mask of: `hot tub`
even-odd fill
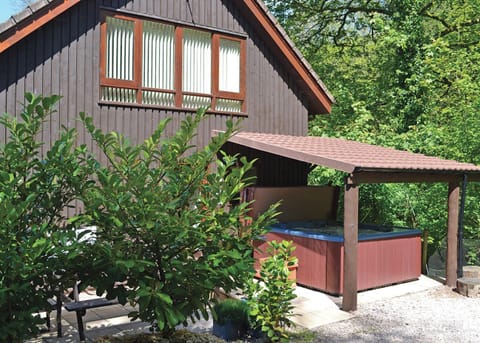
[[[343,225],[338,223],[319,220],[301,221],[285,222],[273,225],[264,242],[257,244],[260,251],[266,251],[266,241],[279,240],[292,240],[296,247],[295,254],[298,259],[297,280],[298,284],[323,291],[332,294],[338,295],[343,293],[343,259],[344,255],[343,246]],[[358,290],[364,290],[417,279],[421,272],[421,230],[391,226],[360,224],[359,229],[358,262]],[[265,257],[263,253],[256,251],[255,258]]]

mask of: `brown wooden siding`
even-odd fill
[[[105,105],[99,104],[99,72],[100,8],[110,8],[188,23],[192,23],[192,16],[185,0],[84,0],[8,49],[0,55],[0,112],[17,113],[21,112],[24,92],[63,95],[56,114],[45,124],[42,138],[47,148],[55,140],[62,125],[79,129],[79,142],[86,144],[98,152],[78,120],[78,112],[85,112],[93,117],[95,125],[107,131],[116,130],[128,136],[135,142],[141,142],[149,135],[160,120],[166,117],[174,117],[166,132],[171,135],[178,126],[178,122],[191,112],[134,107]],[[270,50],[247,18],[243,17],[230,0],[191,0],[194,23],[201,26],[214,27],[230,32],[248,36],[247,42],[246,109],[248,117],[244,118],[241,126],[243,130],[296,135],[305,135],[307,130],[307,110],[298,87],[277,58],[277,53]],[[207,143],[213,129],[224,129],[226,115],[211,114],[201,126],[196,144],[203,145]],[[0,131],[0,143],[7,139],[3,127]],[[279,165],[285,161],[277,160]]]
[[[255,164],[256,186],[268,187],[283,186],[303,186],[307,185],[307,177],[310,170],[310,165],[306,163],[276,155],[271,154],[261,151],[232,143],[227,143],[222,150],[230,154],[238,154],[245,157],[249,160],[258,159]]]

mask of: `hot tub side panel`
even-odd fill
[[[358,270],[357,283],[358,290],[365,290],[402,282],[418,279],[421,273],[421,241],[419,236],[414,236],[410,237],[398,237],[390,239],[386,239],[366,241],[360,241],[358,248]],[[333,294],[343,294],[343,270],[344,264],[343,259],[344,249],[342,243],[328,242],[327,255],[327,264],[326,271],[327,283],[326,292]]]
[[[392,239],[385,239],[359,242],[358,261],[358,289],[363,290],[416,279],[421,275],[421,240],[419,236],[412,236],[410,237],[399,237]]]
[[[331,294],[337,295],[343,293],[343,275],[344,255],[344,251],[343,242],[335,242],[327,241],[327,257],[325,275],[326,273],[326,287],[324,291]]]
[[[298,259],[297,278],[297,283],[301,285],[325,291],[327,279],[326,276],[327,250],[327,242],[308,238],[276,233],[268,233],[266,236],[266,242],[257,244],[259,251],[254,251],[254,256],[256,260],[255,268],[259,268],[258,259],[266,256],[267,241],[271,241],[274,240],[279,241],[283,240],[292,241],[296,247],[294,254]]]
[[[326,274],[325,272],[326,268],[327,242],[319,240],[316,240],[304,237],[295,237],[294,242],[296,246],[295,255],[298,259],[297,279],[297,283],[306,286],[321,289],[325,289],[326,285]]]
[[[421,241],[419,236],[411,236],[409,237],[398,237],[365,241],[360,241],[358,248],[358,290],[364,290],[417,279],[421,273]],[[343,294],[344,252],[343,242],[335,242],[277,233],[270,233],[266,235],[266,241],[256,244],[262,252],[255,251],[254,255],[256,259],[266,256],[267,241],[278,240],[290,240],[294,242],[296,249],[294,254],[298,259],[297,280],[298,284],[337,295]],[[258,262],[256,262],[256,268],[258,268]]]

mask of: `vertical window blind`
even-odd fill
[[[174,25],[145,21],[143,23],[143,32],[142,51],[143,61],[142,86],[149,89],[142,92],[142,102],[146,104],[166,106],[174,106],[174,93],[164,92],[160,90],[174,90],[174,73],[175,67],[174,50],[174,38],[175,40]],[[151,89],[158,89],[159,91],[149,90]]]
[[[172,90],[174,89],[174,26],[147,21],[143,23],[143,87]]]
[[[123,80],[133,80],[134,70],[134,22],[132,21],[108,17],[107,19],[106,64],[106,76],[109,78]]]
[[[211,33],[190,29],[183,29],[183,36],[182,87],[184,92],[192,93],[211,94],[211,84],[212,72],[211,68],[212,62],[212,52]],[[207,105],[210,105],[210,97],[187,94],[183,96],[183,105],[188,108],[194,108]]]
[[[219,89],[222,91],[232,92],[236,93],[240,92],[240,42],[231,40],[220,38],[219,65]]]

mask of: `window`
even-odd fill
[[[238,113],[245,112],[245,39],[233,36],[156,21],[138,19],[122,15],[106,16],[102,24],[101,73],[101,100],[107,102],[141,104],[148,106],[171,107],[187,109],[210,106],[211,110],[221,112]]]

